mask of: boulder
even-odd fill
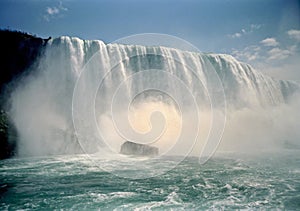
[[[122,154],[129,155],[146,156],[154,156],[158,155],[158,148],[156,147],[151,146],[143,144],[133,143],[135,142],[126,141],[126,142],[122,144],[120,152]]]

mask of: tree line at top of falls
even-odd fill
[[[36,60],[41,54],[48,39],[43,39],[33,35],[24,32],[7,30],[0,30],[0,41],[1,51],[0,62],[1,66],[0,73],[0,159],[8,158],[15,154],[17,134],[16,130],[10,119],[10,116],[8,111],[10,106],[8,100],[10,94],[18,80],[28,74],[28,69],[34,64]]]

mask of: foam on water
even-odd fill
[[[38,210],[49,209],[109,209],[121,210],[172,209],[180,210],[193,209],[199,210],[206,209],[279,209],[296,210],[300,208],[299,199],[300,188],[299,171],[299,150],[291,150],[278,154],[267,154],[259,158],[236,157],[234,153],[212,159],[200,167],[196,158],[188,158],[174,169],[158,177],[143,179],[139,180],[122,178],[106,172],[99,168],[91,161],[82,156],[61,156],[45,158],[10,159],[0,161],[0,181],[1,201],[0,210],[34,209]],[[152,163],[157,169],[161,168],[161,163]],[[102,163],[109,166],[109,160]],[[170,165],[167,161],[163,165]],[[242,167],[237,169],[236,166]]]

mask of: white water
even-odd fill
[[[117,152],[124,139],[119,133],[148,144],[156,137],[160,137],[153,145],[159,146],[163,153],[172,149],[174,154],[189,151],[193,146],[198,124],[201,129],[192,153],[197,154],[201,151],[208,136],[213,120],[218,132],[211,131],[210,135],[221,136],[223,122],[217,123],[226,116],[227,121],[220,149],[233,150],[253,150],[278,146],[287,141],[295,144],[299,138],[299,102],[296,91],[300,87],[295,83],[275,80],[254,70],[250,66],[239,62],[229,55],[207,54],[200,54],[162,47],[152,47],[105,44],[101,41],[86,41],[77,38],[63,37],[49,40],[45,53],[40,59],[37,67],[29,77],[23,79],[13,93],[11,98],[13,119],[19,133],[18,152],[20,156],[31,156],[52,154],[81,153],[83,147],[86,152],[97,152],[106,146]],[[222,89],[212,77],[211,69],[216,71],[224,88],[227,110],[225,114]],[[138,92],[152,86],[165,92],[159,93],[150,89],[136,96]],[[146,72],[142,75],[131,75],[142,70],[155,70]],[[195,115],[195,107],[198,107],[200,120]],[[131,107],[126,101],[132,101]],[[75,121],[76,133],[72,121]],[[74,88],[76,95],[73,99]]]

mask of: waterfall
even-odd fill
[[[88,41],[72,37],[61,37],[49,40],[43,55],[30,75],[22,80],[11,95],[11,111],[20,139],[18,143],[18,154],[24,156],[73,153],[96,152],[107,146],[117,152],[126,135],[141,142],[160,146],[166,151],[171,150],[173,145],[172,140],[186,140],[178,144],[173,153],[179,152],[183,148],[187,150],[193,147],[200,148],[209,135],[209,125],[218,123],[214,118],[221,119],[227,116],[227,123],[224,136],[231,140],[236,139],[241,131],[236,128],[242,116],[243,122],[241,127],[250,127],[245,123],[254,114],[261,118],[262,114],[271,116],[271,120],[258,119],[262,125],[278,117],[273,113],[291,114],[293,107],[286,107],[294,98],[300,87],[297,83],[273,79],[255,70],[250,66],[238,61],[230,55],[197,53],[159,46],[148,47],[144,46],[113,44],[106,44],[100,40]],[[199,136],[202,144],[187,143],[189,139],[195,139],[197,129],[200,124],[201,131]],[[282,127],[272,122],[268,133]],[[199,107],[200,122],[193,112]],[[291,129],[293,138],[298,136],[297,130]],[[157,143],[152,143],[157,136],[163,132]],[[294,121],[290,119],[286,126],[294,125]],[[282,129],[280,134],[285,134],[286,129]],[[245,140],[249,140],[249,133],[242,134],[248,136]],[[266,134],[260,135],[266,140]],[[281,136],[280,141],[287,138]],[[222,121],[218,127],[223,127]],[[226,133],[226,128],[231,132]],[[225,113],[226,107],[229,112]],[[212,111],[212,107],[217,110]]]

